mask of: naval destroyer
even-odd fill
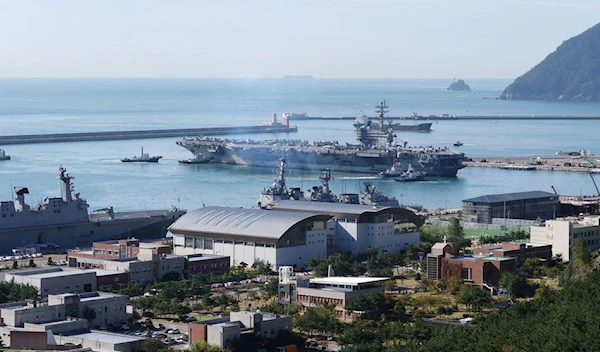
[[[0,253],[10,253],[13,248],[57,246],[63,249],[79,247],[89,247],[95,241],[127,238],[132,237],[144,239],[164,237],[167,227],[186,212],[178,209],[125,212],[114,212],[113,208],[109,207],[93,213],[88,213],[88,203],[80,197],[80,193],[74,193],[73,177],[61,165],[58,178],[61,182],[61,197],[47,198],[42,200],[34,207],[30,207],[25,201],[25,196],[30,191],[25,187],[15,187],[15,200],[0,202]]]
[[[281,155],[285,154],[290,168],[312,170],[322,170],[329,166],[332,171],[371,173],[385,172],[395,162],[405,172],[410,162],[415,171],[423,172],[430,176],[455,177],[459,169],[463,168],[464,153],[454,152],[447,148],[425,147],[409,147],[406,142],[400,145],[396,143],[393,129],[387,127],[384,122],[388,107],[385,101],[376,106],[380,124],[366,124],[356,129],[358,144],[342,144],[330,141],[310,143],[306,141],[294,140],[281,140],[259,141],[201,137],[185,138],[175,143],[187,149],[195,155],[199,153],[212,157],[211,163],[218,163],[267,167],[275,168]]]
[[[343,193],[339,197],[332,192],[329,186],[329,182],[333,179],[330,168],[326,168],[320,177],[321,182],[321,186],[315,186],[303,192],[300,188],[288,188],[285,181],[286,169],[286,159],[284,155],[280,160],[279,166],[275,169],[276,177],[272,185],[262,190],[258,202],[258,208],[268,208],[275,204],[281,200],[291,200],[321,202],[335,203],[358,204],[372,206],[400,206],[396,198],[386,196],[376,189],[375,185],[369,182],[364,182],[365,189],[359,194],[349,193]]]

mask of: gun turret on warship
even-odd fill
[[[338,203],[357,204],[373,206],[398,206],[399,204],[396,198],[386,196],[379,192],[373,184],[369,182],[364,183],[365,188],[360,194],[348,193],[343,193],[339,197],[332,192],[329,185],[329,181],[333,179],[330,168],[326,168],[320,176],[321,186],[314,186],[303,193],[300,188],[288,188],[285,181],[286,169],[286,160],[285,156],[280,159],[280,165],[275,169],[276,177],[272,185],[262,190],[258,202],[258,207],[263,208],[267,208],[271,205],[281,200],[291,200],[321,202]]]
[[[395,136],[392,129],[383,123],[388,107],[384,101],[376,107],[380,124],[367,124],[357,129],[357,139],[360,144],[344,144],[328,141],[311,143],[299,140],[271,140],[267,141],[239,140],[203,137],[187,138],[175,142],[195,154],[201,153],[214,158],[210,162],[217,163],[258,166],[276,168],[280,156],[284,153],[292,168],[310,170],[322,170],[329,166],[332,171],[354,172],[376,174],[390,168],[395,158],[405,165],[412,164],[416,171],[426,172],[430,176],[454,177],[459,169],[463,168],[464,153],[455,152],[446,148],[424,147],[410,147],[405,143],[401,145],[395,144]]]
[[[61,197],[47,198],[42,199],[36,206],[30,207],[25,200],[25,195],[30,193],[27,187],[14,187],[16,198],[12,201],[0,201],[0,253],[10,253],[13,248],[49,244],[53,244],[62,248],[86,247],[97,241],[134,237],[143,239],[164,237],[167,227],[186,212],[178,209],[124,212],[115,212],[111,206],[94,213],[88,213],[88,203],[80,197],[80,193],[74,193],[73,177],[61,165],[58,178],[61,182]]]

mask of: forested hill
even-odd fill
[[[600,23],[584,32],[563,42],[557,49],[525,74],[519,77],[505,89],[500,98],[516,100],[565,100],[600,101]]]

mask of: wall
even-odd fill
[[[2,309],[2,317],[5,324],[9,326],[23,327],[26,322],[37,323],[44,323],[66,318],[65,309],[65,305],[55,305],[53,306],[39,306],[35,308],[23,309]]]
[[[229,346],[234,340],[239,339],[240,335],[240,325],[236,323],[222,323],[224,324],[208,325],[207,328],[207,343],[211,344],[216,345],[221,348]]]
[[[118,261],[105,261],[105,269],[110,271],[125,272],[129,272],[129,282],[132,284],[136,284],[143,285],[153,281],[153,266],[152,262],[144,261],[137,261],[133,262],[129,261],[124,262]]]
[[[127,323],[127,317],[126,308],[128,300],[127,296],[115,296],[111,297],[103,297],[93,300],[87,301],[83,301],[80,303],[79,314],[82,319],[85,307],[89,307],[90,309],[94,310],[96,315],[95,319],[89,322],[89,326],[93,328],[97,326],[104,327],[111,327],[109,326],[119,327],[123,324]]]

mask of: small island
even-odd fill
[[[469,85],[466,84],[464,80],[460,79],[458,80],[454,79],[453,83],[451,83],[447,90],[454,91],[470,91],[470,89]]]

